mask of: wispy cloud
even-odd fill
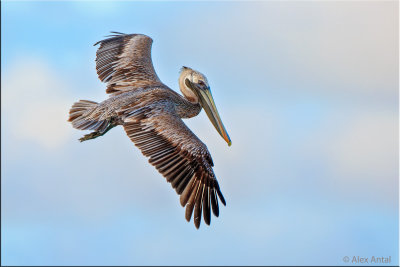
[[[7,68],[4,78],[2,89],[2,113],[7,115],[4,116],[5,124],[5,131],[10,133],[8,137],[17,139],[16,142],[34,142],[45,148],[54,150],[65,144],[71,134],[71,128],[67,122],[69,108],[73,99],[69,93],[71,86],[59,76],[57,72],[43,60],[39,58],[31,58],[27,57],[16,61]]]

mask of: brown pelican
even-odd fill
[[[194,223],[197,229],[200,225],[202,210],[205,223],[209,225],[211,220],[211,209],[217,218],[219,214],[218,197],[225,206],[225,200],[213,171],[213,162],[206,145],[183,123],[182,118],[190,118],[198,115],[203,108],[217,131],[230,146],[231,141],[222,122],[213,99],[208,82],[205,76],[199,72],[187,67],[182,67],[179,79],[179,85],[183,97],[162,83],[159,79],[152,64],[151,53],[152,39],[146,35],[138,34],[126,34],[113,32],[107,39],[98,42],[94,45],[100,44],[96,54],[96,68],[99,79],[107,84],[106,93],[111,94],[109,98],[101,103],[85,100],[81,100],[73,104],[69,113],[69,121],[75,129],[94,131],[83,136],[80,141],[90,140],[103,135],[117,125],[122,125],[128,136],[133,142],[172,186],[180,196],[181,206],[186,207],[185,216],[189,222],[194,210]]]

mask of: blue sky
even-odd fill
[[[2,2],[1,56],[2,160],[2,265],[209,265],[344,265],[343,256],[391,257],[393,266],[398,264],[398,192],[398,3],[394,1],[342,2],[338,1],[205,2],[13,2]],[[199,230],[186,221],[177,195],[127,138],[122,128],[114,129],[104,137],[85,143],[76,140],[86,133],[73,129],[66,121],[70,105],[79,99],[106,100],[105,87],[97,78],[94,61],[96,49],[93,45],[110,31],[147,34],[153,38],[153,61],[160,80],[177,91],[179,70],[184,65],[197,69],[207,76],[219,111],[233,143],[229,148],[202,112],[198,117],[185,121],[192,130],[208,147],[213,157],[217,177],[228,204],[220,209],[220,218],[213,217],[210,228],[203,224]]]

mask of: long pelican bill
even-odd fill
[[[191,83],[192,86],[198,94],[200,102],[210,120],[218,132],[221,136],[228,144],[230,147],[232,143],[230,138],[224,126],[220,117],[214,101],[209,87],[205,88],[198,88],[200,87]]]

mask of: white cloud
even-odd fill
[[[380,174],[385,177],[388,174],[394,174],[396,164],[397,152],[397,131],[398,125],[396,122],[396,117],[394,113],[382,114],[370,112],[366,112],[362,116],[358,115],[351,118],[344,122],[346,126],[342,132],[337,132],[330,146],[330,154],[337,164],[341,166],[341,169],[354,173],[366,172],[367,173]]]
[[[364,96],[374,99],[391,99],[396,96],[397,66],[398,53],[397,49],[398,29],[396,21],[396,2],[346,2],[330,1],[325,3],[303,2],[296,3],[272,1],[273,2],[232,2],[225,5],[223,10],[231,16],[220,16],[221,8],[207,13],[208,26],[198,22],[205,20],[202,12],[190,14],[191,18],[185,20],[185,24],[179,35],[190,36],[195,32],[195,36],[201,36],[201,42],[196,38],[185,39],[184,45],[179,46],[180,50],[172,54],[178,54],[188,60],[195,58],[195,63],[205,65],[209,68],[215,67],[222,84],[240,86],[248,92],[260,93],[260,91],[275,90],[288,94],[300,93],[327,94],[328,97],[343,94],[347,96]]]
[[[316,163],[316,171],[323,167],[321,175],[321,189],[341,200],[347,201],[377,203],[383,202],[388,207],[396,207],[398,192],[398,119],[396,112],[391,111],[368,109],[359,110],[355,108],[350,110],[338,111],[326,117],[326,122],[311,136],[304,141],[303,148],[305,152],[304,157],[308,159],[311,165]]]
[[[16,61],[10,68],[5,70],[2,88],[2,117],[5,121],[5,131],[9,133],[9,138],[14,138],[18,141],[32,141],[48,149],[56,149],[63,145],[71,134],[71,127],[67,121],[69,108],[73,101],[69,93],[71,87],[64,81],[59,76],[47,63],[40,59],[29,58],[25,58]]]

